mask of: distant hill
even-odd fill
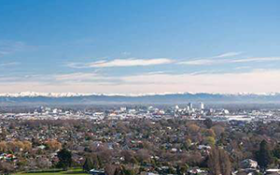
[[[17,94],[0,94],[0,105],[13,105],[36,104],[99,104],[183,104],[191,102],[223,103],[280,103],[280,93],[268,94],[221,94],[199,93],[194,94],[192,93],[165,94],[141,95],[135,96],[137,95],[125,95],[85,94],[56,94],[48,93],[50,94],[30,93],[21,93]]]

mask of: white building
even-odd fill
[[[200,109],[203,110],[204,110],[205,106],[204,107],[204,103],[201,102],[200,105]]]

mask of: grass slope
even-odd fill
[[[12,175],[88,175],[88,174],[83,172],[83,171],[79,169],[77,170],[62,171],[58,172],[40,172],[24,173],[18,173]]]

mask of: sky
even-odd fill
[[[263,93],[280,92],[280,37],[279,33],[280,23],[280,0],[236,0],[232,1],[216,0],[117,0],[50,0],[46,1],[30,0],[0,0],[0,93],[15,93],[28,91],[37,92],[57,92],[129,94],[166,93],[191,92],[196,93],[202,92],[211,93]]]

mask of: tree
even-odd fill
[[[7,143],[5,141],[1,141],[0,144],[0,152],[3,153],[7,151]]]
[[[61,143],[56,140],[49,140],[45,142],[45,144],[47,148],[48,149],[53,150],[53,151],[61,149],[62,145],[61,147]]]
[[[176,168],[176,172],[178,175],[182,175],[186,174],[186,173],[188,169],[188,165],[186,163],[185,165],[177,166]]]
[[[32,143],[28,141],[23,141],[24,149],[24,151],[30,151],[32,148]]]
[[[223,126],[219,125],[216,125],[211,128],[215,133],[216,137],[220,137],[222,133],[226,132],[225,131],[225,128]]]
[[[213,146],[211,145],[215,145],[215,138],[210,136],[206,138],[206,140],[207,144]]]
[[[273,152],[273,156],[278,159],[280,159],[280,144],[276,144],[278,145],[274,148]]]
[[[63,170],[67,170],[68,167],[71,167],[72,161],[72,153],[68,150],[65,148],[61,149],[57,154],[58,160],[59,158],[58,166],[59,168],[63,168]]]
[[[108,175],[114,175],[114,174],[116,167],[111,164],[107,164],[105,167],[105,174]]]
[[[140,161],[138,162],[145,163],[149,162],[149,161],[151,157],[151,156],[148,150],[144,149],[139,149],[137,152],[137,160],[135,158],[131,160],[133,161],[130,161],[134,164],[137,164],[137,161],[138,160]]]
[[[203,135],[206,136],[216,137],[216,136],[215,132],[211,129],[204,129],[203,131]]]
[[[85,161],[83,166],[83,170],[87,172],[94,168],[93,162],[91,158],[89,157],[87,157]]]
[[[115,170],[114,175],[124,175],[124,174],[121,167],[117,167]]]
[[[217,147],[213,147],[211,150],[208,161],[208,166],[211,175],[221,175],[219,174],[226,175],[230,175],[231,173],[231,163],[228,155],[224,150]]]
[[[43,157],[41,157],[36,160],[37,166],[38,167],[41,169],[46,169],[51,167],[52,166],[52,162],[48,159]]]
[[[206,118],[208,119],[204,120],[204,124],[209,130],[213,125],[213,123],[211,119],[210,118]]]
[[[192,124],[188,125],[188,127],[189,131],[193,134],[195,134],[199,131],[200,127],[195,124]]]
[[[261,169],[263,170],[267,169],[268,165],[272,162],[272,157],[268,144],[264,139],[260,144],[260,148],[259,149],[256,153],[256,159]]]
[[[126,175],[136,175],[136,174],[133,169],[129,169],[125,168],[123,170],[123,174]]]
[[[0,173],[6,175],[8,175],[12,173],[13,171],[14,173],[15,168],[14,170],[14,165],[12,163],[4,162],[0,162]]]
[[[127,168],[123,166],[119,166],[121,167],[117,167],[115,170],[114,175],[135,175],[136,174],[134,170],[130,168]]]

